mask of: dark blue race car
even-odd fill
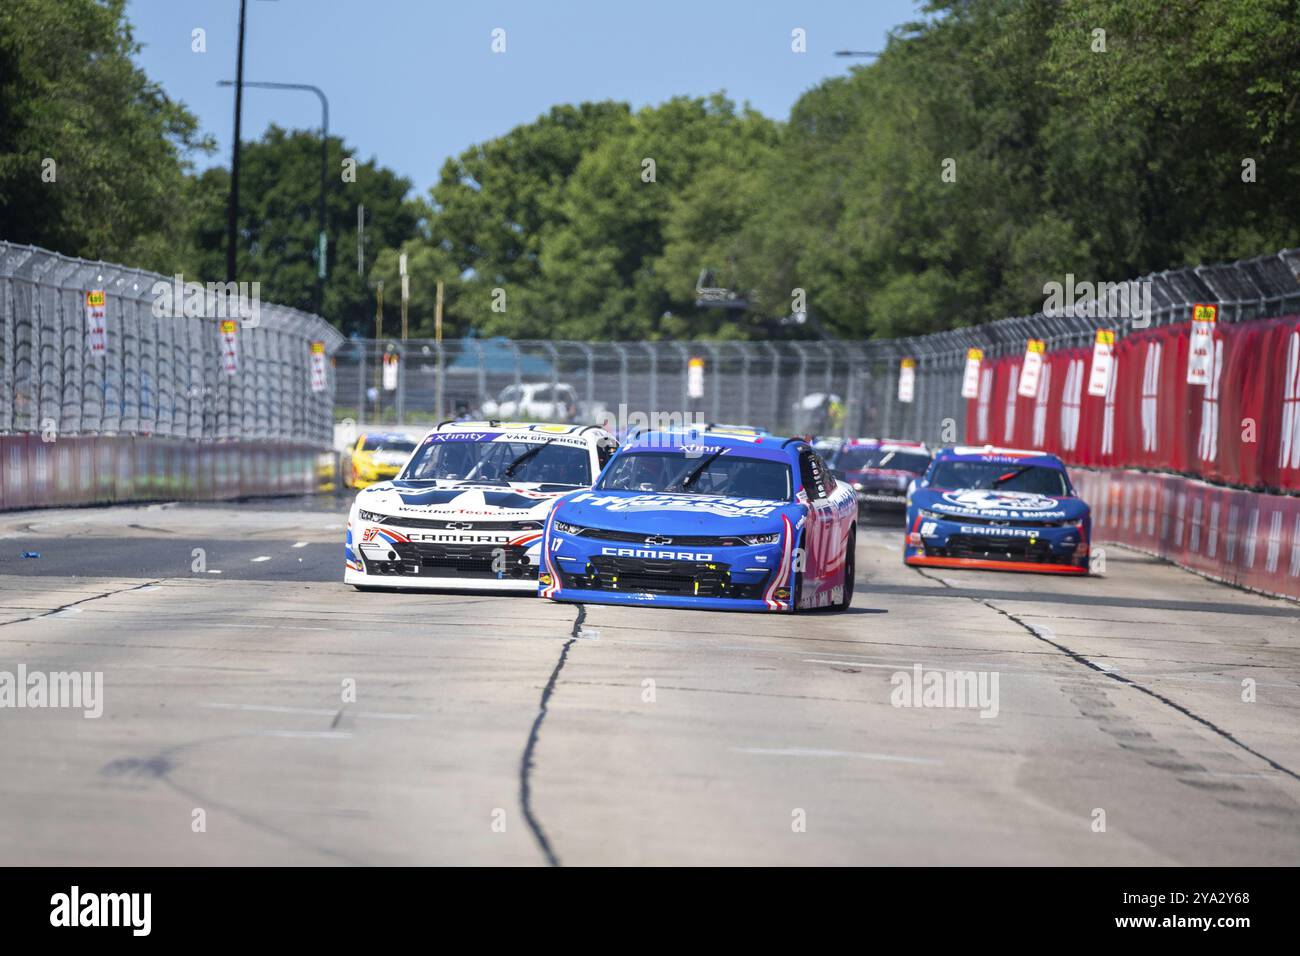
[[[853,592],[856,504],[852,488],[832,476],[827,466],[805,441],[758,435],[686,431],[649,433],[633,438],[614,455],[592,489],[560,497],[546,522],[539,595],[562,601],[760,611],[787,611],[815,607],[848,608]]]
[[[940,451],[924,475],[916,482],[908,497],[904,561],[907,565],[1011,570],[1084,575],[1089,571],[1090,535],[1090,507],[1076,497],[1063,462],[1053,454],[987,447],[979,448],[951,448]]]

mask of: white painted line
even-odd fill
[[[804,659],[804,663],[814,663],[857,667],[906,672],[910,674],[919,661],[905,664],[885,664],[851,661],[811,659]],[[958,668],[954,667],[944,667],[921,663],[923,670],[929,672],[964,674],[977,669],[973,667]]]
[[[758,755],[831,758],[851,758],[925,765],[939,765],[941,761],[923,758],[918,758],[876,753],[802,748],[731,748],[733,752]]]
[[[1200,775],[1215,777],[1236,778],[1253,778],[1266,779],[1280,776],[1275,772],[1225,772],[1207,771]]]
[[[302,714],[316,716],[332,716],[338,712],[338,708],[308,708],[277,705],[237,704],[208,702],[198,705],[207,709],[230,710],[271,713]],[[349,715],[356,718],[402,720],[410,720],[423,719],[423,715],[404,713],[374,712],[359,711]]]
[[[881,664],[850,660],[803,659],[803,663],[810,663],[860,667],[896,671],[901,670],[910,671],[914,664]],[[938,670],[938,668],[925,667],[929,670]]]
[[[291,546],[294,548],[303,548],[307,546],[309,542],[303,541],[298,541]]]
[[[271,559],[269,555],[263,555],[251,559],[251,563],[255,563],[267,561]]]
[[[153,585],[147,585],[134,589],[138,592],[145,592],[159,590],[159,586]]]
[[[73,616],[81,613],[81,609],[76,607],[67,607],[43,616],[52,618],[61,617]]]
[[[191,626],[212,629],[232,628],[237,629],[253,629],[284,630],[326,632],[333,632],[335,628],[323,627],[278,624],[274,625],[262,624],[245,624],[216,621],[202,621],[196,623],[191,621]]]
[[[213,574],[219,574],[224,573],[220,570],[216,570],[210,569],[206,573]]]
[[[198,706],[209,709],[249,711],[271,713],[290,713],[320,716],[331,716],[337,713],[337,708],[307,708],[283,706],[242,704],[212,703],[203,703]]]

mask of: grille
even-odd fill
[[[655,537],[669,538],[672,545],[703,547],[731,547],[746,546],[745,542],[738,536],[661,535],[654,533],[648,534],[592,528],[585,528],[579,536],[593,539],[627,543],[643,544],[647,543],[647,538]]]
[[[591,559],[584,573],[561,572],[563,586],[586,590],[741,599],[756,599],[761,597],[766,580],[748,584],[734,584],[731,580],[730,566],[726,564],[679,561],[668,561],[600,556]]]
[[[525,548],[488,545],[463,545],[419,542],[415,543],[397,543],[392,546],[398,557],[396,561],[366,561],[367,572],[388,575],[443,577],[461,577],[477,579],[506,579],[536,580],[538,572],[536,565],[525,563]],[[500,575],[496,569],[498,548],[503,554],[504,562]]]
[[[1059,562],[1067,559],[1053,554],[1051,547],[1046,541],[1040,540],[1031,544],[1028,538],[1004,538],[956,534],[948,537],[945,548],[926,549],[928,554],[951,557],[1038,562]]]
[[[493,521],[481,521],[470,519],[429,519],[409,518],[401,516],[387,516],[379,524],[390,526],[441,530],[446,529],[448,524],[465,525],[472,526],[463,530],[484,531],[540,530],[543,524],[537,520]]]
[[[994,518],[967,516],[938,513],[941,520],[965,524],[992,525],[1001,525],[1018,527],[1058,528],[1072,525],[1073,521],[1060,519],[1046,520]]]

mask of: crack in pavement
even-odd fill
[[[1042,630],[1022,620],[1014,614],[999,607],[982,597],[971,596],[972,600],[1009,619],[1036,639],[1067,655],[1070,659],[1085,666],[1103,676],[1142,693],[1195,721],[1238,748],[1261,760],[1273,769],[1300,782],[1300,774],[1256,750],[1237,738],[1230,732],[1171,699],[1131,678],[1110,671],[1081,654],[1045,635]],[[935,581],[944,587],[959,591],[943,579],[927,574],[924,569],[913,568],[924,578]]]
[[[37,620],[46,617],[57,614],[81,604],[132,591],[139,590],[143,588],[158,585],[161,579],[155,579],[138,584],[86,597],[30,616],[18,618],[8,621],[0,622],[0,627]]]
[[[545,859],[548,866],[557,867],[561,864],[532,808],[530,778],[541,727],[548,713],[549,701],[555,690],[559,675],[565,664],[570,649],[579,638],[586,615],[586,605],[579,603],[577,616],[572,626],[570,637],[565,641],[557,661],[542,692],[537,712],[521,759],[520,770],[520,803],[524,818]]]

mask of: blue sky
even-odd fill
[[[535,118],[557,104],[606,99],[625,101],[637,108],[680,94],[700,96],[719,91],[781,120],[801,93],[825,78],[845,73],[855,61],[832,56],[836,49],[879,50],[890,28],[919,17],[914,0],[533,0],[451,3],[434,0],[248,0],[245,80],[309,83],[322,87],[330,99],[331,133],[342,136],[363,158],[373,157],[411,179],[422,195],[435,182],[444,159]],[[216,137],[219,153],[197,159],[199,166],[228,162],[233,119],[233,90],[215,84],[234,75],[239,0],[130,0],[127,13],[144,48],[137,60],[149,76],[198,115],[203,131]],[[318,128],[320,103],[309,93],[247,89],[244,103],[243,138],[258,138],[271,122],[290,128]],[[806,30],[807,53],[791,52],[791,30]],[[497,55],[490,50],[494,28],[505,29],[506,52]],[[205,29],[207,53],[191,52],[193,29]]]

